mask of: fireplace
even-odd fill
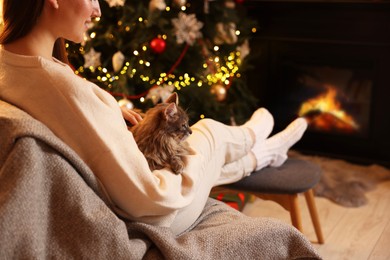
[[[275,117],[275,132],[281,130],[292,120],[298,116],[305,116],[309,123],[309,129],[303,138],[294,148],[306,153],[330,156],[362,163],[379,163],[390,167],[390,25],[390,2],[365,2],[271,1],[247,1],[249,14],[259,20],[259,30],[251,44],[252,53],[255,57],[252,61],[254,68],[248,76],[250,87],[260,101],[259,105],[267,107]]]
[[[305,117],[309,124],[309,131],[334,135],[338,135],[367,138],[370,133],[370,117],[373,82],[372,77],[372,66],[362,67],[357,67],[354,63],[342,65],[339,61],[336,65],[329,64],[323,60],[319,63],[289,59],[280,62],[279,81],[279,86],[288,86],[288,91],[294,93],[289,95],[279,95],[275,93],[281,99],[275,99],[272,106],[281,122],[286,123],[297,116]]]

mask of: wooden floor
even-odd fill
[[[375,190],[368,193],[369,204],[358,208],[348,208],[340,206],[326,199],[316,197],[316,203],[326,244],[321,245],[316,242],[316,238],[303,195],[299,199],[303,222],[304,233],[314,245],[325,260],[348,260],[352,259],[357,260],[390,260],[390,182],[388,181],[380,184]],[[274,202],[257,199],[246,205],[243,211],[246,214],[252,216],[264,216],[278,218],[290,224],[289,213],[280,206]]]

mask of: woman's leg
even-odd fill
[[[184,208],[179,210],[175,219],[171,226],[172,231],[176,234],[183,232],[193,224],[201,213],[208,198],[211,190],[214,185],[220,177],[223,165],[235,162],[241,160],[242,164],[239,166],[243,168],[235,170],[236,175],[244,172],[249,172],[253,171],[255,165],[255,161],[253,157],[246,163],[241,159],[247,156],[253,146],[253,138],[249,129],[245,127],[233,126],[228,126],[210,119],[204,119],[195,124],[192,128],[193,134],[187,139],[195,154],[188,156],[188,162],[183,174],[183,180],[186,175],[193,183],[194,198],[191,204]]]
[[[227,163],[223,166],[220,177],[214,185],[216,186],[230,183],[238,181],[244,177],[249,176],[257,166],[257,160],[252,151],[243,157],[235,161]],[[264,140],[269,136],[272,131],[274,125],[274,121],[273,117],[267,109],[261,108],[256,110],[249,120],[242,126],[250,129],[252,139],[256,142]]]
[[[256,158],[257,162],[256,171],[268,166],[274,167],[278,167],[283,164],[286,160],[288,151],[295,143],[301,139],[308,126],[307,121],[303,118],[297,118],[291,123],[282,131],[265,140],[257,140],[251,150]]]
[[[194,183],[195,195],[194,201],[187,207],[179,211],[175,221],[172,226],[174,232],[179,233],[188,228],[196,219],[202,211],[212,188],[217,183],[219,179],[233,181],[238,180],[252,172],[256,165],[256,160],[251,151],[255,139],[262,135],[264,140],[272,130],[273,124],[273,118],[267,110],[263,109],[258,109],[253,115],[251,119],[244,126],[228,126],[214,120],[208,119],[201,120],[192,127],[193,132],[188,141],[195,154],[188,157],[188,163],[184,174],[189,176]],[[229,165],[227,170],[222,170],[225,165]]]
[[[195,151],[197,158],[190,158],[190,160],[195,159],[197,164],[201,164],[201,169],[205,170],[206,177],[212,175],[217,179],[221,172],[221,168],[226,164],[233,163],[246,156],[249,154],[254,142],[251,132],[248,128],[236,126],[228,126],[214,120],[208,119],[204,119],[195,124],[192,128],[193,133],[188,139],[191,148]],[[254,170],[252,161],[249,166],[249,171]],[[243,167],[248,168],[248,165],[242,165]],[[207,171],[213,171],[213,173],[211,174]]]
[[[255,113],[253,117],[245,125],[238,127],[234,127],[225,125],[210,119],[202,120],[193,126],[193,133],[189,140],[190,145],[194,149],[196,154],[189,157],[189,162],[186,168],[187,173],[195,183],[194,187],[196,196],[190,205],[180,210],[172,226],[173,231],[177,234],[183,231],[193,223],[202,211],[212,187],[218,184],[224,184],[236,181],[256,170],[269,166],[277,167],[283,163],[287,158],[287,150],[300,139],[307,127],[307,123],[305,119],[299,118],[293,121],[286,129],[270,138],[264,140],[271,130],[264,131],[260,124],[255,124],[261,117],[264,121],[261,123],[272,122],[269,120],[265,120],[268,116],[262,117]]]
[[[305,119],[301,118],[298,118],[291,123],[282,131],[267,139],[259,139],[264,137],[258,135],[250,154],[247,155],[247,157],[252,157],[256,166],[253,168],[257,171],[269,166],[274,167],[278,167],[284,163],[287,159],[287,152],[296,142],[300,140],[307,127],[307,123]],[[232,183],[237,181],[246,176],[250,176],[251,172],[241,172],[242,167],[241,164],[245,164],[246,157],[223,166],[220,179],[215,184],[215,186]]]

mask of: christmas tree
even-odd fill
[[[203,1],[171,0],[143,0],[139,1],[123,0],[106,0],[100,2],[102,15],[89,30],[82,44],[67,43],[69,59],[77,74],[95,83],[112,94],[122,104],[144,110],[162,101],[174,91],[178,93],[181,107],[187,109],[192,124],[203,117],[212,118],[230,124],[240,124],[248,118],[256,106],[256,100],[248,88],[245,79],[245,72],[248,68],[249,41],[256,29],[256,23],[245,15],[243,0],[209,0]]]

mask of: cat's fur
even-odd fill
[[[187,114],[182,108],[178,106],[178,95],[174,93],[163,103],[161,103],[150,109],[145,114],[143,120],[136,125],[130,128],[131,131],[139,148],[146,158],[151,169],[152,170],[165,168],[169,168],[176,174],[181,174],[186,166],[187,155],[191,154],[191,150],[185,139],[189,136],[192,132],[189,126],[189,119]]]

